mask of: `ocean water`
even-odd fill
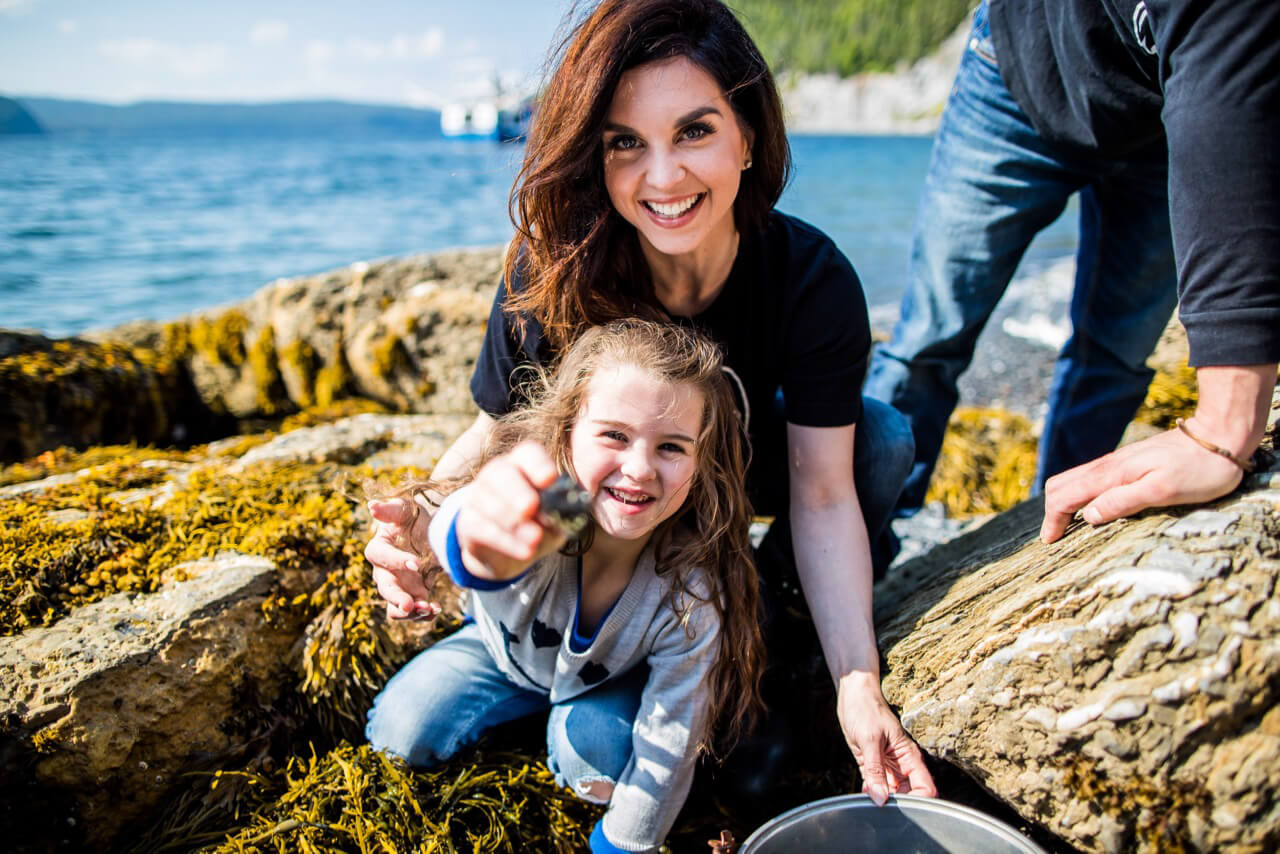
[[[321,272],[357,261],[462,246],[495,245],[511,238],[506,202],[523,151],[518,145],[413,138],[364,132],[327,137],[295,134],[226,133],[196,137],[167,134],[0,136],[0,328],[31,329],[60,337],[137,319],[161,319],[242,299],[275,278]],[[796,171],[779,207],[812,222],[832,236],[858,269],[875,315],[892,309],[902,291],[912,222],[932,143],[927,137],[796,137],[792,141]],[[1024,273],[1032,278],[1073,251],[1076,239],[1075,211],[1073,207],[1035,242],[1024,263]]]

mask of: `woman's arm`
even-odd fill
[[[370,510],[375,522],[374,535],[365,548],[365,557],[373,565],[373,579],[387,606],[387,614],[390,619],[429,618],[438,613],[438,607],[428,601],[429,592],[424,581],[420,559],[428,552],[427,537],[428,517],[422,513],[415,514],[405,500],[396,500],[370,502]],[[436,463],[431,476],[437,480],[445,480],[465,475],[476,467],[486,440],[494,424],[494,419],[482,411],[465,431],[457,438]]]
[[[864,790],[879,804],[896,790],[933,797],[937,792],[919,749],[891,711],[880,689],[879,659],[872,616],[872,568],[867,535],[853,480],[854,426],[823,428],[787,424],[790,489],[790,517],[797,570],[832,677],[838,686],[837,713],[845,736],[862,773]]]

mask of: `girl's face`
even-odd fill
[[[624,365],[598,370],[589,382],[583,406],[570,434],[570,458],[576,477],[592,496],[592,513],[600,535],[625,540],[647,538],[655,528],[683,506],[696,471],[698,434],[702,422],[703,394],[691,386],[660,381],[635,365]]]
[[[688,59],[675,58],[638,66],[623,74],[609,107],[603,137],[605,185],[612,204],[619,214],[636,228],[645,248],[673,256],[721,247],[720,241],[731,241],[735,232],[732,210],[751,145],[730,104],[712,76]]]

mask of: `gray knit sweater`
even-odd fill
[[[616,785],[602,824],[608,842],[626,851],[647,851],[659,845],[671,828],[692,783],[697,747],[704,739],[709,721],[709,689],[706,681],[718,651],[721,620],[708,600],[710,588],[705,572],[698,567],[686,572],[686,585],[702,602],[683,596],[676,611],[670,603],[670,575],[656,573],[652,544],[643,551],[629,584],[595,632],[584,647],[574,642],[579,598],[579,559],[556,553],[540,561],[513,582],[502,584],[473,577],[461,565],[453,530],[462,490],[451,494],[432,521],[429,534],[433,550],[457,582],[470,589],[470,611],[497,666],[515,685],[545,693],[553,704],[570,700],[644,662],[650,668],[632,734],[632,757]]]

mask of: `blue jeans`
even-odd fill
[[[546,694],[517,687],[499,670],[482,642],[477,625],[470,623],[415,657],[390,679],[367,714],[366,736],[374,748],[402,757],[415,767],[429,767],[449,759],[494,726],[551,708],[547,728],[548,764],[559,785],[571,787],[581,798],[595,800],[586,793],[593,782],[617,783],[632,754],[632,730],[648,671],[641,666],[572,700],[552,706]]]
[[[907,516],[922,505],[949,418],[958,400],[957,379],[971,362],[976,341],[1033,237],[1057,218],[1074,192],[1081,192],[1080,231],[1075,282],[1070,310],[1073,332],[1057,358],[1034,490],[1038,493],[1047,477],[1112,451],[1144,397],[1152,375],[1145,364],[1176,304],[1176,277],[1168,211],[1166,151],[1162,141],[1122,160],[1060,146],[1041,137],[1005,87],[996,63],[984,1],[975,12],[973,30],[935,140],[913,236],[908,283],[892,338],[874,353],[864,394],[892,405],[906,415],[915,439],[915,459],[896,512]]]

